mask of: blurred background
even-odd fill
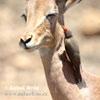
[[[25,0],[0,0],[0,99],[5,100],[23,100],[21,99],[28,100],[52,100],[47,86],[43,68],[39,55],[38,51],[32,53],[28,53],[21,48],[19,46],[19,38],[24,29],[25,24],[24,19],[20,17],[21,13],[24,11],[25,7]],[[74,37],[77,41],[79,45],[81,54],[82,63],[82,67],[88,72],[94,75],[100,76],[100,0],[82,0],[82,2],[78,5],[73,7],[65,13],[65,19],[66,27],[72,31]],[[9,94],[7,97],[5,93],[16,92],[26,92],[24,91],[28,92],[43,93],[45,93],[45,95],[39,96],[40,95],[30,96],[10,96]],[[22,87],[30,86],[32,87],[28,90],[21,90],[16,87],[21,87],[24,86]],[[16,88],[18,89],[11,89],[11,87]],[[37,91],[35,87],[39,88]]]

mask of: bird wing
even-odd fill
[[[73,64],[73,68],[75,72],[76,76],[80,81],[81,79],[80,69],[81,63],[80,54],[78,45],[74,39],[73,38],[72,36],[71,38],[67,39],[65,39],[65,46],[66,52],[69,58],[71,63]]]

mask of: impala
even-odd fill
[[[79,0],[26,0],[26,7],[24,15],[26,22],[26,26],[24,31],[20,39],[20,45],[25,49],[28,51],[33,51],[38,49],[39,50],[43,65],[44,65],[44,68],[47,81],[50,92],[53,99],[54,100],[100,100],[100,78],[96,77],[93,76],[87,73],[81,68],[80,72],[84,81],[85,84],[80,83],[76,84],[74,74],[72,67],[72,65],[68,60],[65,53],[64,34],[62,27],[60,23],[60,20],[64,12],[72,5],[79,2]]]

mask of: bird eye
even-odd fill
[[[27,21],[27,17],[26,12],[23,12],[21,16],[22,17],[24,18],[25,22]]]
[[[53,18],[57,16],[57,13],[53,13],[46,15],[46,18]]]

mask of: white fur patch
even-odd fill
[[[82,97],[83,95],[83,100],[90,100],[90,93],[88,88],[84,88],[80,89],[80,90]]]

